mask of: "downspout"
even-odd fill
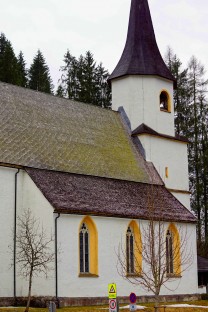
[[[56,277],[55,275],[56,293],[56,298],[58,306],[59,308],[58,293],[58,250],[57,243],[58,245],[57,234],[57,221],[60,216],[60,213],[58,213],[58,215],[55,219],[55,273]]]
[[[16,225],[17,219],[17,176],[20,171],[20,169],[18,169],[18,170],[15,174],[15,181],[14,204],[14,240],[13,238],[14,242],[14,260],[13,264],[14,268],[14,300],[16,304],[16,239],[17,223]]]

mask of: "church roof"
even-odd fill
[[[190,141],[185,137],[177,134],[174,136],[167,135],[159,133],[143,123],[134,130],[132,132],[132,136],[135,136],[143,134],[147,134],[155,136],[172,140],[175,140],[187,143]]]
[[[109,80],[121,77],[127,75],[155,75],[160,76],[169,80],[176,81],[165,64],[162,58],[159,50],[157,44],[153,27],[152,21],[148,4],[148,0],[132,0],[129,21],[128,32],[125,47],[122,55],[116,67],[113,72],[109,78]]]
[[[4,83],[0,83],[0,162],[2,163],[66,172],[119,179],[148,183],[153,181],[149,173],[149,167],[132,142],[131,136],[126,129],[119,113],[114,111],[61,98]]]
[[[120,113],[94,106],[57,97],[4,83],[0,83],[0,163],[24,167],[32,179],[54,208],[55,212],[103,215],[109,216],[147,219],[149,196],[153,189],[157,207],[161,206],[161,199],[164,203],[166,220],[171,220],[187,222],[195,222],[195,217],[173,196],[166,189],[152,163],[145,161],[141,154],[140,147],[132,140],[130,131],[124,122]]]
[[[104,178],[80,175],[50,171],[33,169],[26,169],[28,173],[37,186],[54,208],[55,212],[71,214],[92,215],[114,217],[136,219],[147,219],[154,218],[158,220],[185,222],[196,222],[196,219],[190,211],[186,208],[162,185],[151,185],[143,183],[137,183],[128,181]]]

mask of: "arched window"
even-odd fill
[[[126,270],[127,275],[138,275],[141,273],[142,259],[142,248],[141,237],[139,229],[137,224],[135,221],[131,221],[131,222],[128,227],[126,233]]]
[[[126,250],[127,268],[127,274],[130,273],[134,273],[134,237],[132,229],[129,227],[128,227],[126,235]]]
[[[88,229],[85,223],[83,223],[81,227],[79,235],[80,245],[80,273],[84,273],[89,272],[89,234]]]
[[[79,262],[80,260],[79,266],[80,276],[98,276],[98,236],[96,227],[93,221],[90,217],[86,216],[82,221],[79,230]]]
[[[174,273],[173,262],[173,240],[172,233],[168,229],[166,236],[166,260],[167,270],[167,274],[172,274]]]
[[[170,112],[170,99],[169,95],[166,91],[162,91],[160,94],[160,110],[163,111]]]
[[[180,239],[178,231],[175,225],[173,224],[171,224],[168,229],[166,233],[166,262],[167,274],[176,276],[180,276],[181,274],[181,264],[180,245]]]

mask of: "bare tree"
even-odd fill
[[[54,252],[51,248],[51,244],[54,240],[52,236],[48,237],[43,227],[41,227],[39,219],[35,217],[30,209],[25,210],[21,216],[17,218],[17,224],[16,247],[17,248],[16,255],[16,262],[19,266],[19,275],[28,278],[29,282],[28,287],[28,293],[27,304],[25,310],[27,312],[29,309],[31,297],[31,292],[33,280],[33,277],[41,274],[42,273],[47,277],[48,273],[52,268],[54,266],[50,265],[54,262]]]
[[[187,247],[188,235],[186,226],[180,226],[180,228],[176,228],[174,224],[165,221],[165,210],[162,209],[163,206],[160,204],[161,209],[155,213],[155,200],[161,202],[156,193],[148,199],[148,204],[147,221],[142,221],[141,230],[141,235],[143,239],[136,239],[134,231],[131,227],[127,228],[125,247],[122,242],[119,244],[117,256],[118,256],[118,273],[126,280],[135,285],[140,285],[144,290],[153,292],[155,299],[155,311],[159,311],[159,305],[160,299],[159,297],[162,286],[172,291],[176,289],[171,289],[169,283],[181,277],[182,272],[188,269],[192,262],[192,249]]]

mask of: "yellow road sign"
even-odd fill
[[[109,299],[116,299],[117,296],[116,285],[115,283],[111,283],[113,284],[108,284],[108,295]]]

